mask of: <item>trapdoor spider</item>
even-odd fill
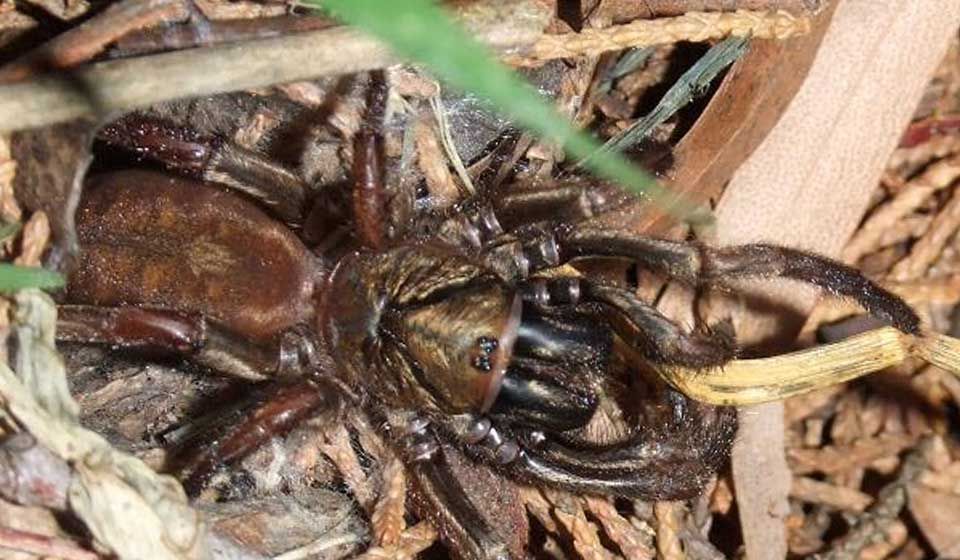
[[[444,538],[462,557],[504,557],[507,551],[447,470],[444,449],[455,449],[513,479],[575,491],[651,499],[684,499],[695,495],[727,458],[736,424],[733,410],[696,404],[666,388],[638,407],[629,435],[600,443],[583,435],[602,400],[616,396],[623,381],[612,372],[624,348],[650,362],[700,368],[722,364],[733,357],[734,347],[726,338],[704,331],[686,332],[627,289],[595,278],[542,274],[577,259],[623,258],[691,286],[724,287],[743,277],[789,277],[855,300],[871,313],[908,333],[918,332],[918,318],[906,304],[850,268],[821,257],[787,248],[760,244],[717,249],[694,243],[655,239],[595,225],[590,218],[626,203],[626,197],[610,185],[582,182],[504,193],[483,193],[448,212],[420,212],[404,231],[385,229],[381,130],[385,97],[380,75],[369,90],[366,122],[355,137],[352,204],[354,242],[349,251],[315,254],[297,235],[309,214],[301,179],[269,159],[171,122],[131,115],[109,126],[101,137],[166,163],[178,176],[140,170],[118,171],[91,179],[76,218],[84,255],[69,280],[68,304],[61,306],[60,337],[65,340],[167,350],[225,373],[251,379],[286,379],[271,399],[198,460],[186,485],[196,491],[216,466],[244,455],[271,436],[338,402],[358,407],[382,427],[408,467]],[[218,187],[183,175],[218,180]]]

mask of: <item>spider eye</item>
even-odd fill
[[[491,408],[500,390],[503,377],[510,363],[521,319],[522,301],[519,295],[497,284],[491,284],[450,294],[439,301],[400,311],[387,321],[387,327],[396,339],[402,341],[403,350],[410,361],[412,376],[409,383],[431,392],[435,405],[449,412],[486,412]]]
[[[498,346],[498,340],[487,336],[483,336],[477,339],[478,353],[472,358],[471,363],[476,369],[482,372],[490,372],[492,369],[492,355]]]

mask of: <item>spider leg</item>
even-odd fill
[[[510,556],[505,545],[496,535],[494,530],[479,512],[448,463],[446,454],[453,450],[446,446],[440,449],[428,460],[416,461],[409,465],[420,513],[429,517],[442,533],[444,537],[462,557],[474,559],[507,560]]]
[[[380,410],[372,411],[371,416],[390,426],[394,434],[393,442],[404,456],[408,471],[411,475],[415,509],[420,516],[430,519],[441,533],[446,541],[465,558],[488,559],[510,559],[506,545],[472,500],[478,487],[477,480],[467,482],[474,489],[464,487],[458,474],[457,462],[449,455],[457,452],[451,445],[442,443],[431,420],[423,416],[415,415],[404,418],[393,417],[389,422]],[[458,473],[470,477],[470,473]]]
[[[243,193],[257,200],[280,218],[291,224],[300,224],[304,219],[306,187],[297,174],[263,155],[227,141],[220,137],[203,135],[193,130],[162,119],[131,113],[103,128],[98,138],[111,144],[134,151],[137,155],[157,161],[173,171],[206,181],[220,184]]]
[[[385,165],[383,127],[388,94],[384,71],[378,70],[370,73],[370,83],[367,90],[367,105],[365,118],[353,139],[353,185],[352,200],[357,232],[361,242],[369,248],[379,249],[383,247],[386,235],[384,228],[386,214],[385,175]]]
[[[723,336],[697,331],[688,333],[652,306],[642,301],[630,289],[568,277],[556,278],[536,278],[524,284],[523,294],[525,299],[539,306],[576,305],[583,303],[599,303],[603,309],[612,313],[599,314],[623,340],[653,362],[678,365],[699,369],[724,363],[735,357],[735,342]]]
[[[559,262],[566,262],[575,258],[603,256],[629,258],[648,268],[659,271],[677,280],[692,285],[732,287],[734,281],[745,278],[766,278],[781,277],[802,281],[822,288],[835,295],[851,298],[873,315],[890,323],[901,331],[911,334],[919,334],[920,324],[918,316],[904,301],[871,281],[855,269],[827,258],[795,249],[765,244],[753,244],[723,248],[711,248],[699,244],[649,238],[630,233],[589,228],[560,231],[555,241],[559,252]]]
[[[568,223],[577,223],[625,206],[638,200],[613,184],[591,180],[580,180],[546,188],[526,189],[512,189],[491,198],[491,204],[496,215],[505,230],[513,231],[527,224],[539,222]]]
[[[512,190],[478,198],[458,208],[456,213],[445,220],[439,229],[439,237],[454,245],[481,252],[481,257],[506,280],[519,280],[538,270],[555,266],[559,258],[556,243],[546,226],[562,222],[576,223],[627,205],[634,199],[615,186],[607,183],[586,181],[545,188]]]
[[[714,408],[707,413],[715,415],[705,422],[695,417],[676,417],[676,425],[648,428],[621,442],[599,445],[574,437],[559,441],[530,428],[513,426],[495,426],[487,419],[466,414],[449,420],[443,425],[470,455],[519,479],[551,485],[570,491],[651,499],[687,499],[700,493],[707,479],[720,468],[728,456],[736,428],[735,410],[727,408]]]
[[[330,409],[339,402],[336,391],[332,387],[322,386],[315,381],[302,381],[292,384],[275,384],[256,407],[251,410],[241,422],[231,428],[229,432],[210,445],[204,446],[201,452],[190,460],[183,470],[190,473],[183,482],[184,488],[189,495],[196,495],[201,492],[218,468],[241,459],[257,449],[273,437],[285,434],[307,418],[316,414],[321,409]]]
[[[59,305],[57,336],[60,341],[103,344],[136,350],[159,351],[180,356],[230,376],[254,381],[302,374],[314,364],[314,344],[307,335],[294,330],[286,331],[274,345],[256,345],[220,327],[200,314],[131,306],[121,307],[103,307],[88,305]]]

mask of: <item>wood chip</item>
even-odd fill
[[[653,558],[657,552],[648,545],[646,535],[633,525],[618,512],[609,499],[593,496],[584,496],[583,501],[588,510],[601,524],[606,535],[617,545],[624,556],[629,559],[646,559]]]
[[[654,506],[654,512],[657,523],[656,529],[658,558],[664,560],[682,560],[686,558],[679,535],[681,529],[680,524],[680,506],[673,502],[657,502]]]
[[[873,502],[873,498],[867,494],[854,489],[835,485],[806,477],[795,477],[791,486],[790,497],[804,502],[824,505],[836,509],[847,511],[862,512]]]
[[[884,435],[879,437],[859,440],[850,445],[834,446],[828,446],[818,449],[789,449],[787,453],[792,472],[796,475],[818,472],[828,474],[839,473],[860,467],[865,467],[876,460],[891,455],[895,455],[915,444],[915,438],[903,435]]]

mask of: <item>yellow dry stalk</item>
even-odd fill
[[[784,399],[854,379],[900,363],[911,357],[918,358],[960,376],[960,340],[936,333],[927,333],[916,337],[905,334],[891,327],[885,327],[854,336],[840,342],[769,358],[734,360],[720,367],[704,371],[696,371],[678,367],[657,366],[658,373],[671,385],[693,399],[717,405],[748,405]]]
[[[584,56],[594,56],[611,51],[688,41],[699,42],[736,36],[781,40],[808,33],[811,28],[811,17],[807,15],[797,15],[784,11],[761,11],[739,10],[734,12],[691,12],[681,16],[635,21],[625,24],[598,29],[588,28],[576,33],[544,35],[534,42],[505,57],[507,63],[518,66],[539,65],[548,60]]]

